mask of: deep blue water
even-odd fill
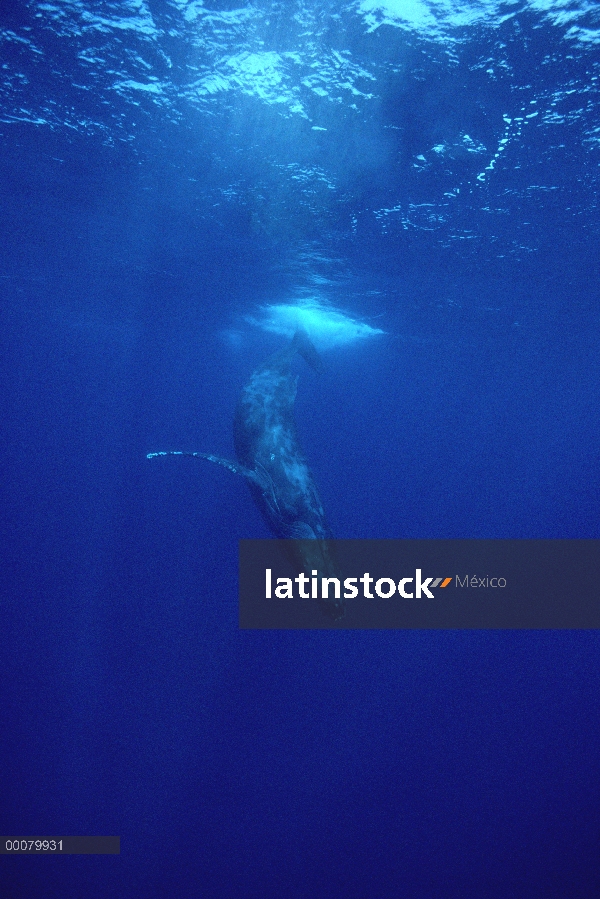
[[[583,2],[475,3],[380,2],[324,3],[34,0],[3,4],[0,13],[0,210],[2,511],[0,833],[120,834],[121,856],[0,859],[1,899],[194,896],[519,899],[600,896],[600,644],[596,632],[240,632],[237,627],[237,541],[269,535],[241,478],[198,460],[145,458],[150,451],[176,449],[233,455],[232,420],[239,391],[254,368],[288,339],[265,326],[265,309],[316,304],[324,316],[315,330],[326,370],[319,378],[298,360],[297,424],[336,537],[599,538],[600,481],[599,356],[600,14]],[[328,309],[345,315],[345,342],[327,337]],[[352,323],[385,332],[350,341]]]

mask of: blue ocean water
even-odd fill
[[[237,628],[237,540],[269,535],[242,480],[203,461],[145,458],[153,450],[193,450],[233,457],[232,421],[239,392],[254,368],[285,342],[290,316],[309,313],[326,370],[319,378],[298,360],[297,425],[336,537],[599,538],[600,11],[586,0],[281,2],[218,0],[5,0],[0,11],[0,207],[2,516],[0,826],[1,834],[118,834],[121,856],[0,859],[0,896],[7,899],[194,896],[519,899],[600,896],[600,648],[596,632],[240,632]]]

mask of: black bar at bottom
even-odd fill
[[[1,836],[0,841],[0,854],[9,855],[55,855],[78,854],[120,854],[120,836]]]

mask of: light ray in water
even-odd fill
[[[267,331],[291,338],[300,326],[305,330],[317,348],[321,351],[385,333],[381,330],[351,317],[341,310],[331,306],[321,304],[317,301],[311,301],[298,304],[277,304],[260,306],[258,317],[247,317],[249,322]]]

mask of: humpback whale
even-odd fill
[[[334,537],[327,523],[318,490],[298,440],[294,415],[297,379],[291,372],[292,361],[297,353],[317,372],[322,371],[322,364],[317,351],[304,330],[298,329],[289,345],[255,370],[242,391],[234,418],[234,440],[237,462],[206,453],[191,452],[149,453],[148,458],[164,455],[184,455],[211,461],[246,479],[252,496],[268,527],[275,537],[294,541],[289,550],[292,562],[310,577],[315,568],[321,577],[337,576],[337,567],[332,557],[329,542]],[[340,618],[344,613],[343,600],[333,598],[320,600],[324,612],[335,619]]]

